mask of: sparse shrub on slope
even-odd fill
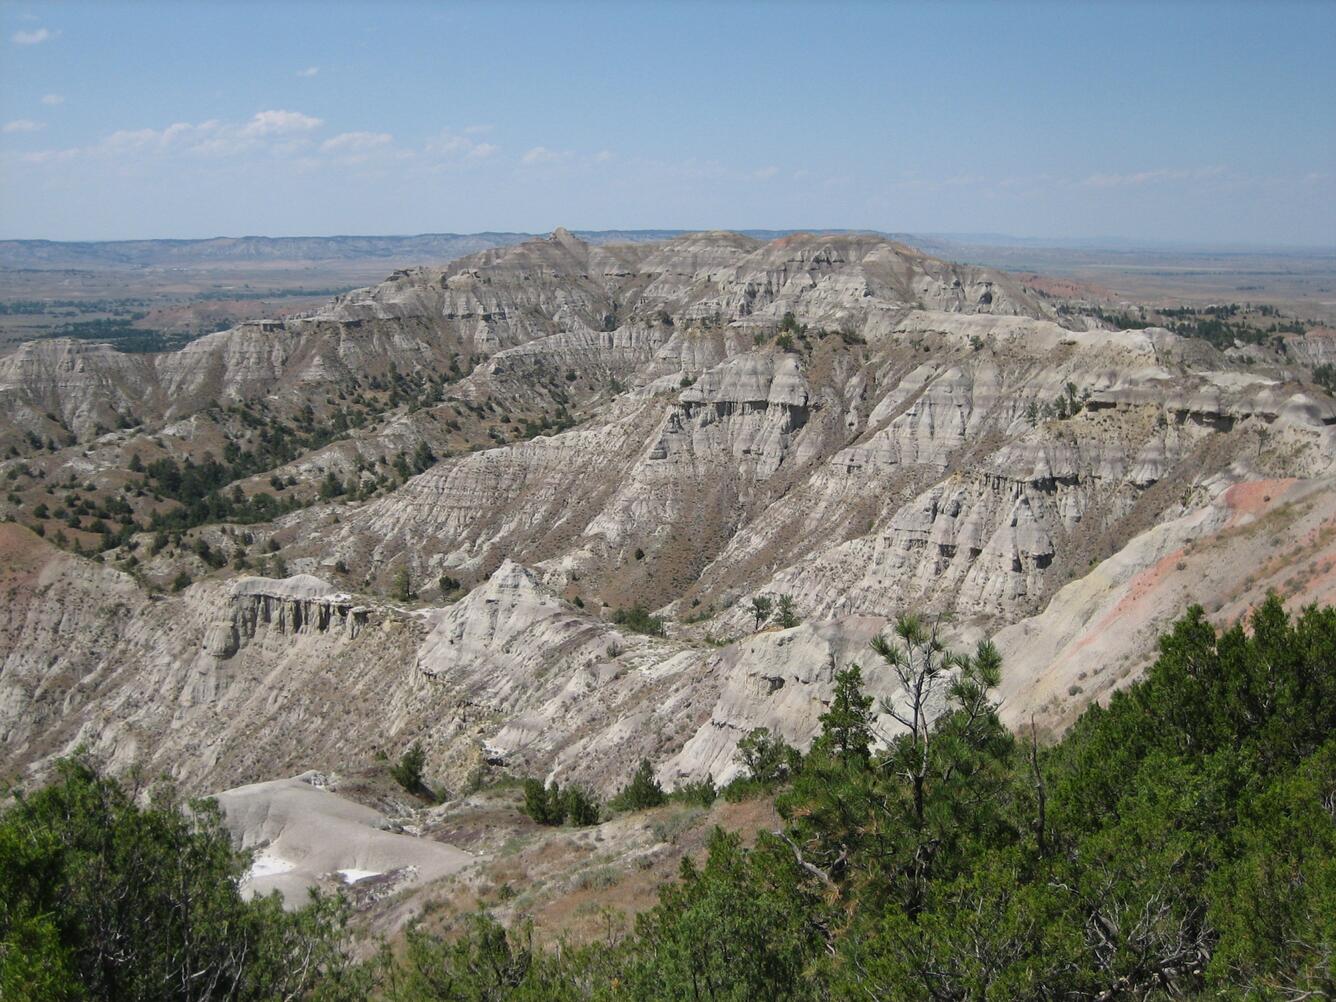
[[[430,792],[425,785],[423,772],[427,755],[420,742],[416,742],[402,754],[398,762],[391,767],[391,775],[405,790],[416,795],[426,795]]]
[[[666,635],[665,624],[661,618],[653,616],[642,606],[637,606],[627,609],[618,609],[614,615],[613,622],[617,625],[622,626],[632,631],[648,635],[662,637]]]
[[[532,820],[541,825],[560,825],[564,819],[564,809],[561,804],[559,792],[554,785],[551,789],[545,787],[541,780],[534,778],[526,778],[523,783],[523,812]]]
[[[392,597],[399,601],[406,602],[417,600],[418,594],[413,585],[412,578],[407,566],[401,566],[395,575],[392,590]]]
[[[777,597],[766,595],[760,595],[753,597],[747,606],[747,611],[753,615],[755,622],[755,629],[759,631],[764,624],[772,621],[782,629],[788,629],[800,625],[801,620],[797,613],[796,602],[792,595],[785,594]]]
[[[710,808],[718,797],[719,793],[711,777],[707,777],[703,780],[683,784],[667,795],[669,800],[690,804],[704,808]]]
[[[541,779],[529,778],[523,782],[523,812],[534,821],[543,825],[558,826],[568,822],[572,825],[582,827],[597,824],[600,819],[600,806],[591,792],[577,785],[568,786],[564,789],[554,782],[545,787]]]
[[[749,609],[755,620],[755,630],[759,631],[762,625],[768,621],[773,610],[773,601],[768,595],[759,595],[752,598]]]
[[[1325,362],[1314,367],[1312,371],[1314,382],[1329,394],[1336,394],[1336,366]]]
[[[566,814],[567,820],[572,826],[583,827],[599,824],[601,814],[601,808],[593,793],[580,786],[568,786],[564,792]]]
[[[781,782],[799,770],[803,756],[769,728],[755,728],[738,742],[737,757],[747,770],[747,780],[768,786]]]
[[[631,779],[610,802],[609,806],[616,810],[640,810],[661,805],[666,800],[666,795],[654,775],[653,768],[648,759],[642,759]]]

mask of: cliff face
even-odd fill
[[[505,561],[488,580],[452,606],[409,613],[377,601],[356,604],[316,579],[241,579],[232,587],[200,584],[175,597],[149,601],[111,572],[88,581],[88,562],[62,555],[24,531],[6,525],[0,533],[6,552],[26,551],[22,573],[65,584],[58,594],[25,590],[8,581],[10,624],[23,624],[24,645],[7,632],[0,682],[6,770],[84,745],[119,769],[135,764],[170,772],[191,789],[216,789],[310,768],[336,771],[420,739],[428,749],[431,774],[456,789],[484,759],[514,770],[615,790],[640,758],[649,757],[669,785],[710,775],[719,783],[737,773],[736,742],[754,727],[771,727],[800,748],[809,744],[833,692],[833,665],[861,662],[871,695],[893,698],[897,691],[867,645],[887,623],[883,615],[813,618],[792,629],[767,628],[718,646],[685,636],[665,639],[630,634],[563,600],[520,564]],[[1007,722],[1059,729],[1089,702],[1130,681],[1153,654],[1154,639],[1189,603],[1200,602],[1221,622],[1231,621],[1275,588],[1296,604],[1336,599],[1336,479],[1241,482],[1192,513],[1151,528],[1057,592],[1043,610],[995,633],[1004,658],[1003,715]],[[966,620],[946,627],[953,642],[968,645],[985,632]],[[78,643],[42,631],[41,624],[59,622]],[[35,650],[64,652],[52,667],[31,657]],[[894,734],[894,722],[881,718],[879,731]]]
[[[341,730],[338,721],[360,711],[358,704],[398,674],[408,678],[415,643],[423,634],[412,618],[391,608],[359,605],[313,577],[303,576],[285,580],[250,578],[197,585],[172,598],[147,596],[128,576],[62,553],[25,530],[9,525],[0,528],[6,552],[21,554],[21,563],[6,568],[5,583],[10,597],[0,672],[0,718],[7,767],[85,746],[120,768],[136,763],[172,773],[192,787],[209,778],[248,780],[270,775],[279,763],[294,763],[307,751],[328,761],[326,752],[358,744],[367,755],[384,735],[385,718],[368,717],[365,725]]]
[[[668,343],[643,370],[640,384],[580,430],[442,462],[395,493],[343,518],[333,548],[360,554],[376,566],[403,558],[425,579],[443,572],[489,574],[504,556],[536,566],[548,584],[619,606],[639,602],[685,616],[703,608],[717,612],[716,627],[736,632],[748,617],[725,609],[758,590],[795,594],[807,616],[890,615],[905,607],[977,617],[991,626],[1037,611],[1060,585],[1149,526],[1192,510],[1233,480],[1287,473],[1315,477],[1332,471],[1332,404],[1265,375],[1190,366],[1179,339],[1162,332],[1071,332],[1046,321],[915,313],[893,331],[857,346],[829,336],[802,352],[735,344],[718,346],[724,357],[694,374],[685,362],[703,357]],[[1076,414],[1055,418],[1052,402],[1069,394]]]
[[[729,234],[701,234],[652,245],[589,247],[560,230],[549,239],[486,251],[443,268],[410,270],[285,324],[248,324],[163,356],[129,356],[63,341],[25,347],[0,359],[0,408],[14,431],[60,419],[75,429],[123,412],[148,424],[119,434],[118,450],[197,420],[205,403],[277,395],[294,407],[371,373],[427,373],[470,359],[450,392],[476,410],[507,416],[562,401],[581,410],[577,426],[448,457],[375,499],[323,503],[256,530],[281,541],[291,578],[238,577],[222,570],[173,596],[151,595],[127,574],[60,551],[13,524],[0,526],[6,601],[0,636],[0,765],[24,769],[83,742],[121,767],[138,761],[206,790],[365,761],[421,738],[436,773],[458,783],[486,757],[520,770],[615,787],[640,757],[653,759],[666,781],[732,774],[737,738],[764,725],[805,746],[831,694],[831,663],[863,662],[873,694],[892,697],[888,675],[869,662],[868,641],[898,612],[941,616],[960,644],[994,633],[1005,656],[1006,719],[1057,727],[1145,665],[1156,633],[1193,600],[1227,621],[1274,585],[1293,602],[1330,597],[1336,532],[1336,405],[1288,368],[1237,362],[1163,331],[1068,330],[1044,298],[999,273],[948,264],[874,237],[796,237],[765,244]],[[290,470],[348,469],[431,437],[435,410],[408,409],[291,465]],[[453,605],[404,609],[375,595],[401,567],[420,585],[449,574],[469,586]],[[746,601],[760,593],[793,595],[803,625],[756,632]],[[670,621],[667,638],[638,636],[610,624],[610,612],[639,604]],[[100,475],[108,450],[98,447],[61,454],[81,478]]]

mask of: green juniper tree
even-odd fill
[[[755,620],[755,630],[759,631],[761,627],[769,618],[773,609],[773,601],[768,595],[757,595],[750,601],[750,610]]]
[[[780,782],[798,769],[802,757],[778,735],[768,728],[754,728],[738,742],[737,756],[747,770],[748,778],[758,783],[768,785]]]
[[[618,810],[638,810],[658,806],[666,799],[663,789],[655,777],[652,766],[648,759],[642,759],[631,779],[618,793],[611,803]]]
[[[392,590],[392,596],[399,601],[406,602],[415,600],[418,596],[413,586],[410,572],[407,565],[403,565],[397,571],[394,578]]]
[[[424,769],[426,761],[426,753],[420,742],[414,742],[403,754],[397,763],[391,767],[391,775],[406,791],[418,795],[423,795],[426,791],[424,779]]]

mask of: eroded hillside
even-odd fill
[[[342,770],[422,740],[434,775],[459,783],[483,762],[612,788],[645,756],[668,782],[732,775],[737,738],[763,725],[804,746],[831,691],[831,666],[862,658],[869,640],[900,611],[935,615],[957,641],[995,634],[1006,658],[1004,715],[1055,727],[1145,666],[1154,636],[1191,600],[1230,620],[1273,586],[1294,603],[1329,597],[1333,578],[1333,404],[1306,367],[1320,350],[1224,350],[1156,328],[1121,330],[999,272],[949,264],[873,236],[800,236],[765,243],[719,232],[643,244],[590,246],[559,230],[550,237],[398,274],[301,318],[243,325],[157,356],[68,341],[32,342],[0,358],[0,398],[12,525],[0,526],[6,604],[0,646],[0,753],[8,769],[32,768],[82,743],[121,767],[140,762],[204,791],[316,769]],[[799,625],[757,624],[750,599],[791,595]],[[869,691],[895,699],[890,679],[872,675]]]

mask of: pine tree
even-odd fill
[[[768,620],[773,609],[773,601],[768,595],[758,595],[751,600],[750,609],[755,619],[755,628],[758,632],[763,623]]]
[[[663,803],[665,799],[664,791],[654,776],[652,765],[648,759],[642,759],[630,782],[618,793],[613,802],[617,808],[629,810],[639,810],[657,806]]]
[[[425,791],[423,774],[426,758],[426,754],[419,741],[415,743],[402,755],[398,763],[391,767],[391,774],[402,787],[410,793],[420,794]]]
[[[392,594],[397,600],[405,602],[414,601],[417,597],[417,593],[412,586],[411,576],[407,566],[401,566],[395,575]]]
[[[861,667],[851,663],[846,669],[834,673],[835,688],[829,708],[819,719],[822,729],[813,747],[848,765],[865,765],[870,759],[873,736],[871,732],[873,697],[863,695]]]

